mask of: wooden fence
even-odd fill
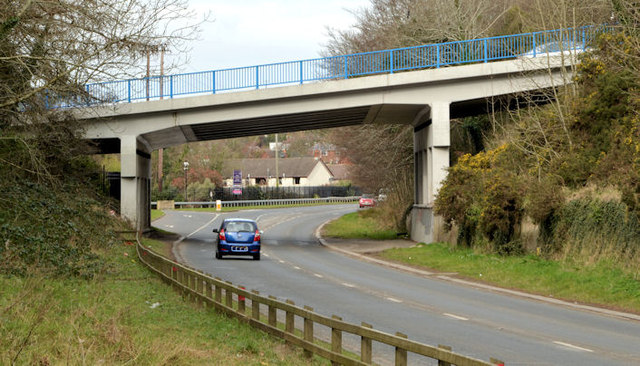
[[[197,303],[214,308],[284,340],[290,344],[302,347],[306,356],[311,357],[315,354],[330,360],[333,365],[373,365],[373,341],[395,348],[395,365],[407,365],[409,352],[437,360],[439,366],[478,366],[505,365],[502,361],[493,358],[488,362],[468,357],[452,352],[450,347],[442,346],[434,347],[410,340],[401,333],[391,334],[372,329],[371,325],[364,323],[360,326],[345,322],[338,316],[327,317],[314,312],[313,308],[306,306],[302,308],[297,306],[291,301],[280,301],[271,296],[264,296],[254,290],[250,291],[218,278],[213,278],[203,273],[168,259],[146,248],[138,242],[137,251],[141,261],[187,297]],[[343,351],[343,334],[360,337],[360,355]],[[328,342],[318,339],[314,333],[314,324],[330,328],[330,338]],[[296,328],[295,319],[302,323],[302,327]],[[278,321],[278,315],[284,319],[284,324]]]

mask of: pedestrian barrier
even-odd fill
[[[349,197],[339,197],[317,198],[306,198],[284,199],[258,200],[246,200],[222,201],[222,207],[237,207],[260,206],[291,205],[299,205],[325,203],[349,203],[358,201],[359,197],[355,196]],[[174,202],[175,208],[183,208],[187,207],[191,208],[200,207],[215,207],[216,203],[211,201],[204,201],[200,202]],[[151,207],[155,209],[158,207],[158,202],[151,202]]]
[[[537,51],[537,47],[553,43],[566,45],[568,51],[585,50],[593,45],[598,35],[611,30],[612,26],[600,25],[541,31],[536,32],[448,42],[336,56],[215,70],[93,83],[85,85],[86,96],[75,102],[51,103],[47,100],[47,105],[69,106],[93,104],[144,101],[198,94],[202,95],[241,90],[248,90],[287,85],[298,85],[316,81],[346,79],[355,77],[431,68],[437,68],[456,65],[511,59],[515,59],[524,55],[528,57],[544,56],[545,52]]]
[[[281,301],[271,296],[264,296],[255,290],[248,291],[242,286],[237,286],[166,258],[145,247],[138,240],[137,251],[139,259],[166,282],[171,284],[186,297],[201,305],[210,307],[236,318],[270,334],[285,340],[288,344],[302,347],[306,357],[311,357],[315,354],[331,361],[333,365],[371,365],[374,361],[374,341],[394,348],[395,365],[403,366],[408,364],[409,353],[425,356],[438,361],[439,366],[476,366],[505,365],[502,361],[493,358],[488,362],[461,355],[454,352],[447,346],[432,346],[413,341],[401,333],[391,334],[376,330],[364,322],[360,326],[343,321],[339,316],[326,317],[317,313],[310,306],[300,307],[290,300]],[[360,337],[360,350],[344,352],[343,335]],[[330,328],[330,339],[326,341],[318,338],[314,332],[315,325]],[[284,324],[278,321],[284,318]]]

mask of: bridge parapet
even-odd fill
[[[276,86],[301,84],[325,80],[346,79],[354,77],[457,65],[486,62],[524,57],[536,57],[541,55],[540,46],[547,44],[558,44],[568,49],[562,51],[584,51],[593,44],[598,34],[609,31],[611,27],[603,26],[586,26],[582,27],[553,30],[417,46],[329,57],[275,63],[243,67],[103,82],[87,84],[85,89],[91,100],[90,104],[132,102],[161,99],[200,94],[213,94],[225,92],[257,89]],[[72,103],[64,106],[69,107],[79,105]]]

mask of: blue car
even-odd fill
[[[216,250],[215,257],[220,260],[226,255],[231,255],[252,256],[254,260],[260,260],[261,237],[261,233],[258,228],[256,221],[248,219],[236,218],[230,218],[223,221],[219,229],[213,229],[213,233],[217,233],[216,244]]]

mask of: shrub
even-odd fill
[[[518,153],[507,144],[473,156],[467,154],[460,157],[457,164],[449,169],[449,174],[440,190],[435,203],[435,213],[443,217],[447,229],[451,229],[452,225],[457,225],[459,230],[458,244],[466,246],[479,245],[488,241],[493,244],[494,250],[502,254],[508,254],[521,251],[516,234],[523,218],[524,188],[521,178],[514,173],[513,156]]]

